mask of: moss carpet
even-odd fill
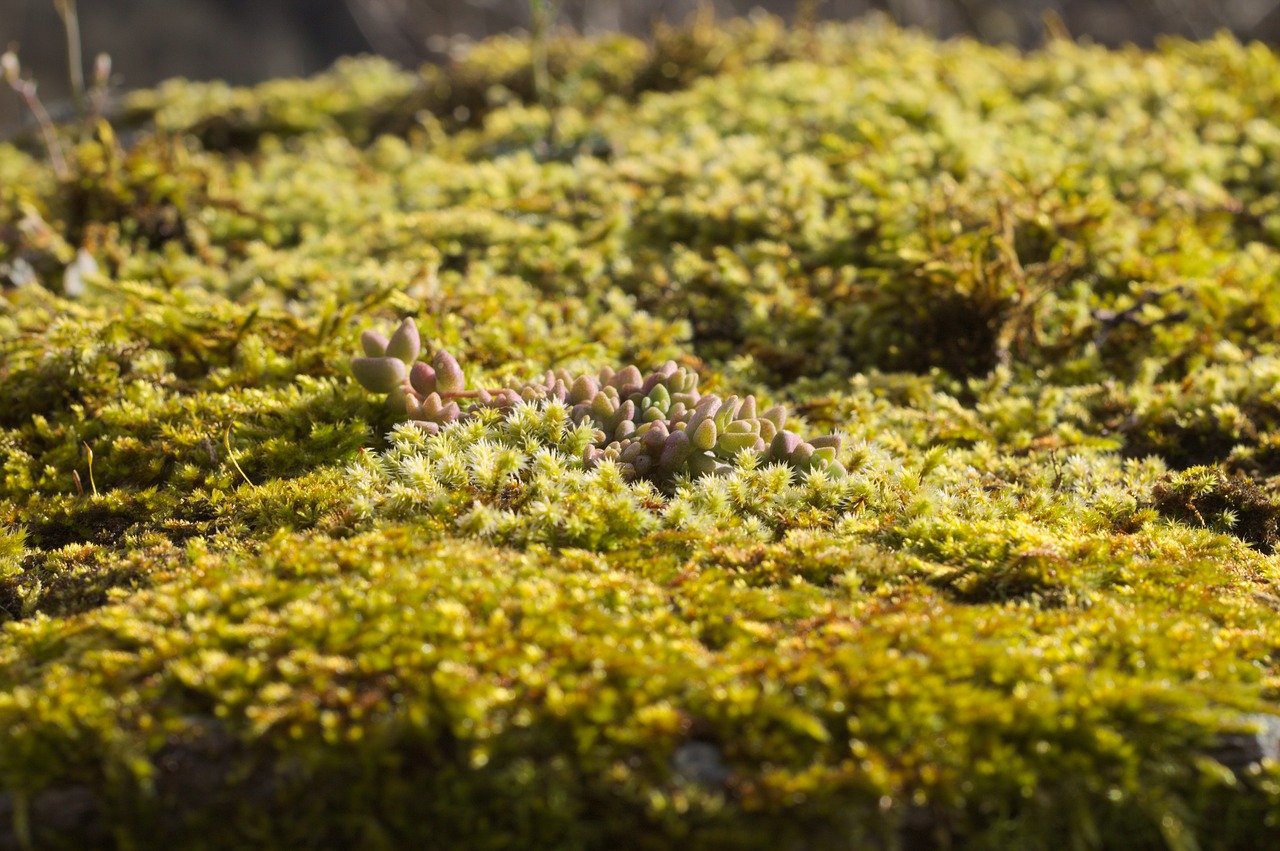
[[[512,37],[477,43],[447,67],[401,71],[376,59],[347,60],[315,79],[236,89],[192,82],[129,95],[124,114],[66,135],[67,170],[58,174],[38,145],[0,145],[0,848],[1269,849],[1280,832],[1280,58],[1261,45],[1167,41],[1151,52],[1054,42],[1025,54],[868,23],[791,30],[772,18],[659,29],[650,41],[560,35],[539,46]],[[421,338],[386,362],[387,337],[408,317]]]

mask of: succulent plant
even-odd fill
[[[733,470],[740,453],[750,452],[765,462],[782,462],[802,472],[819,469],[840,477],[846,472],[838,459],[842,438],[829,434],[806,441],[797,433],[786,429],[787,413],[780,405],[758,413],[755,398],[699,393],[697,375],[670,360],[646,376],[633,364],[616,371],[605,365],[594,375],[574,375],[565,370],[549,371],[538,379],[495,389],[470,389],[458,361],[444,349],[433,352],[430,364],[418,360],[422,347],[415,320],[406,317],[390,338],[369,330],[361,335],[364,356],[351,359],[351,372],[359,383],[372,392],[386,394],[393,408],[402,406],[411,423],[431,435],[446,425],[471,417],[484,408],[510,413],[519,403],[555,400],[570,406],[572,422],[592,424],[596,439],[584,450],[583,461],[588,470],[607,460],[617,463],[624,475],[666,485],[680,475],[723,475]]]

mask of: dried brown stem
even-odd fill
[[[28,108],[36,119],[55,174],[60,179],[66,179],[69,174],[67,162],[51,116],[36,93],[36,84],[30,80],[19,80],[11,83],[12,88],[22,97]]]

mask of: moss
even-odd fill
[[[302,530],[318,528],[330,534],[338,534],[354,522],[349,476],[345,470],[336,466],[322,468],[294,478],[270,479],[259,485],[240,485],[232,491],[218,489],[192,494],[193,510],[205,511],[211,519],[244,526],[243,533],[259,535],[282,529]]]
[[[0,845],[178,847],[1094,848],[1262,849],[1280,826],[1280,769],[1258,726],[1280,715],[1280,575],[1275,554],[1280,486],[1280,293],[1276,54],[1226,38],[1118,51],[1057,41],[1029,54],[928,37],[872,22],[791,31],[773,19],[718,23],[706,18],[650,38],[553,36],[548,90],[533,87],[529,43],[510,36],[472,46],[443,67],[406,72],[376,60],[348,60],[314,79],[243,88],[174,82],[130,97],[132,127],[102,128],[74,150],[65,179],[34,156],[0,145],[0,787]],[[715,440],[714,476],[676,466],[655,477],[628,447],[622,396],[672,431],[673,390],[648,372],[740,404]],[[794,445],[774,455],[747,397],[799,435],[822,434],[823,465]],[[616,401],[574,416],[569,376],[622,376]],[[529,397],[426,413],[425,371],[448,397],[502,387]],[[353,372],[394,396],[388,405],[352,380],[351,355],[369,342],[386,375]],[[414,326],[392,345],[362,330]]]
[[[1048,792],[1066,764],[1088,782],[1077,805],[1105,820],[1115,797],[1138,809],[1137,826],[1169,814],[1149,786],[1196,800],[1202,780],[1168,760],[1177,748],[1206,742],[1229,705],[1247,706],[1247,672],[1232,673],[1233,657],[1186,645],[1205,622],[1186,608],[1171,622],[1166,604],[1110,603],[1037,615],[1015,608],[950,610],[930,595],[887,597],[847,583],[790,593],[772,585],[749,588],[708,564],[683,582],[660,584],[583,555],[518,554],[466,543],[431,541],[411,527],[389,527],[342,542],[278,537],[251,560],[197,554],[194,569],[97,613],[75,634],[58,637],[52,620],[10,629],[3,698],[6,783],[55,783],[73,777],[105,792],[109,776],[137,778],[113,787],[126,804],[107,818],[120,830],[149,807],[147,785],[191,782],[196,766],[155,764],[174,746],[225,767],[270,759],[275,768],[226,773],[264,792],[281,811],[311,812],[304,800],[316,794],[337,811],[320,824],[274,822],[266,836],[314,841],[336,824],[388,831],[402,842],[443,828],[418,810],[411,822],[372,802],[410,795],[464,812],[507,812],[484,828],[466,818],[447,821],[449,835],[486,841],[531,830],[594,848],[641,826],[660,831],[700,823],[710,836],[746,847],[749,826],[802,791],[804,818],[779,835],[814,835],[838,827],[841,808],[873,812],[884,794],[907,801],[919,789],[958,830],[992,830],[981,811],[1004,799],[1002,831],[1044,814],[1022,802],[1019,783]],[[714,743],[731,772],[722,792],[698,791],[671,770],[673,755],[692,736]],[[50,762],[36,756],[66,737],[114,742],[115,765],[96,765],[92,751]],[[1013,760],[1019,771],[973,776],[972,798],[944,793],[952,774],[986,760]],[[1248,642],[1228,621],[1198,640]],[[1000,723],[989,707],[1012,696],[1013,717]],[[614,804],[583,821],[605,789]],[[549,778],[557,778],[555,796],[529,795]],[[846,736],[852,736],[860,769],[848,764]],[[967,635],[964,657],[943,652]],[[337,771],[349,778],[336,798]],[[1164,644],[1170,630],[1185,643]],[[1214,679],[1196,679],[1207,664]],[[862,706],[856,717],[838,707]]]
[[[1169,477],[1154,488],[1152,494],[1152,504],[1160,514],[1186,523],[1236,535],[1264,553],[1273,552],[1280,537],[1280,503],[1269,497],[1251,481],[1241,476],[1229,477],[1219,468],[1195,467]]]
[[[416,83],[413,75],[405,73],[384,59],[341,60],[329,73],[310,81],[272,81],[253,90],[237,89],[218,82],[199,84],[175,80],[156,90],[132,93],[127,100],[127,121],[152,120],[161,131],[197,135],[209,149],[227,149],[250,146],[265,134],[297,134],[324,128],[368,138],[372,117],[390,111],[413,91]]]

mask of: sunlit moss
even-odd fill
[[[348,60],[316,78],[244,88],[176,82],[129,98],[128,117],[71,147],[66,178],[30,152],[0,146],[0,810],[0,846],[130,847],[979,848],[1261,849],[1280,829],[1280,765],[1254,732],[1280,715],[1280,289],[1280,59],[1227,38],[1115,51],[1058,40],[1028,54],[900,31],[879,21],[792,31],[773,18],[717,24],[706,18],[643,40],[558,34],[548,42],[549,88],[534,87],[528,41],[508,36],[460,50],[447,67],[405,71],[378,60]],[[706,464],[644,466],[632,434],[686,429],[703,397],[734,409],[702,434]],[[763,438],[780,411],[797,442],[774,451]]]

